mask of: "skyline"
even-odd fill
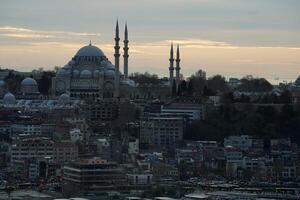
[[[164,76],[168,75],[169,55],[170,42],[181,45],[182,74],[186,77],[200,69],[205,70],[208,75],[220,74],[229,77],[240,77],[250,74],[271,80],[277,77],[281,79],[294,79],[299,76],[300,60],[300,15],[297,11],[300,6],[300,2],[295,0],[288,0],[283,2],[278,0],[270,0],[245,2],[241,0],[225,0],[221,1],[211,0],[197,0],[182,1],[178,0],[158,2],[130,0],[125,2],[117,0],[108,2],[91,0],[88,4],[84,4],[82,0],[48,1],[41,2],[36,0],[21,1],[13,0],[2,0],[0,10],[0,66],[7,68],[14,67],[18,70],[27,71],[40,67],[51,69],[55,66],[63,66],[72,58],[80,47],[88,44],[91,39],[94,45],[102,49],[108,58],[113,62],[114,29],[116,19],[119,18],[121,42],[124,38],[123,34],[125,22],[127,20],[129,32],[129,59],[130,73],[146,71]],[[123,67],[121,62],[121,72]]]

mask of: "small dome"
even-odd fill
[[[93,74],[93,75],[95,78],[99,78],[100,76],[100,71],[99,70],[95,70]]]
[[[61,77],[65,76],[66,72],[66,70],[61,68],[61,70],[60,68],[57,72],[57,76],[60,77]]]
[[[104,67],[108,65],[110,63],[106,60],[102,60],[100,63],[102,67]]]
[[[64,104],[68,103],[70,100],[70,96],[68,94],[64,93],[65,94],[60,95],[59,99],[59,103]]]
[[[72,66],[73,64],[74,66],[75,62],[74,60],[70,60],[68,63],[68,65]]]
[[[37,86],[37,82],[32,78],[28,77],[24,79],[21,83],[22,86]]]
[[[105,56],[103,52],[97,47],[90,44],[90,45],[85,46],[79,49],[75,56],[79,56],[77,57],[84,56],[88,56],[101,57]]]
[[[73,70],[73,77],[79,77],[80,72],[77,70]]]
[[[70,69],[72,67],[68,64],[65,64],[63,68],[64,69]]]
[[[115,70],[115,66],[113,64],[109,63],[107,65],[107,69],[114,70]]]
[[[6,85],[5,81],[1,80],[0,81],[0,87],[4,87]]]
[[[110,78],[113,79],[115,75],[115,72],[112,70],[106,70],[104,74],[106,78]]]
[[[5,105],[11,105],[15,104],[16,99],[15,98],[15,97],[12,93],[8,92],[8,94],[7,92],[3,98],[3,101]]]
[[[128,85],[133,87],[137,85],[136,84],[133,80],[129,79],[125,79],[127,80],[122,80],[121,83],[125,85]]]
[[[92,73],[88,70],[84,69],[86,70],[81,71],[80,76],[80,78],[91,78],[92,77]]]

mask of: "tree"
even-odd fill
[[[268,92],[272,90],[273,88],[273,87],[266,79],[262,78],[252,78],[254,77],[247,75],[249,76],[244,77],[241,79],[241,83],[239,87],[238,86],[238,90],[248,92]]]
[[[137,83],[141,85],[146,85],[150,84],[153,85],[157,85],[161,82],[160,81],[157,75],[155,74],[151,74],[147,72],[143,73],[140,73],[136,72],[130,75],[130,79],[134,80]]]
[[[13,93],[17,93],[19,90],[20,92],[21,82],[24,78],[22,75],[21,77],[18,73],[17,75],[15,74],[11,71],[9,73],[4,79],[7,85],[8,90]]]
[[[292,96],[290,92],[291,91],[285,90],[286,91],[282,92],[279,98],[280,103],[286,104],[290,104],[292,101]]]
[[[216,75],[212,77],[207,80],[207,87],[212,91],[215,93],[219,91],[222,92],[223,92],[228,90],[228,85],[227,85],[225,77],[224,77],[220,75]]]
[[[202,70],[200,69],[189,78],[189,82],[193,85],[193,93],[197,95],[202,95],[203,93],[204,86],[206,85],[206,73]]]
[[[41,79],[38,80],[38,86],[40,93],[45,94],[43,95],[47,95],[48,94],[51,87],[52,80],[52,76],[54,76],[54,73],[50,72],[43,72]]]

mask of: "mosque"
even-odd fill
[[[128,44],[129,43],[128,36],[127,23],[125,26],[123,55],[124,61],[124,75],[121,75],[119,68],[120,62],[119,27],[117,21],[116,25],[115,34],[114,59],[114,66],[105,55],[102,50],[95,46],[90,41],[90,44],[79,49],[73,58],[62,68],[58,70],[52,81],[52,94],[59,95],[65,93],[73,97],[79,97],[84,99],[89,98],[93,99],[100,98],[116,98],[120,97],[120,88],[127,88],[134,87],[135,83],[131,80],[128,79],[128,56],[129,58],[128,49],[129,51]]]
[[[179,46],[177,46],[176,57],[174,60],[173,45],[172,43],[170,53],[169,78],[167,83],[156,87],[138,86],[133,80],[129,79],[128,74],[129,42],[127,24],[125,25],[123,45],[123,75],[120,71],[120,48],[119,25],[117,20],[115,31],[114,60],[114,64],[110,61],[108,59],[101,49],[93,45],[91,42],[87,45],[79,49],[77,52],[66,65],[57,71],[55,77],[52,78],[51,99],[90,99],[94,100],[99,99],[137,98],[155,98],[169,95],[175,84],[177,89],[180,82],[180,59]],[[15,104],[17,99],[23,99],[28,100],[49,99],[49,97],[44,97],[39,93],[38,84],[33,78],[27,76],[21,83],[21,91],[15,96],[11,93],[8,92],[4,81],[0,80],[0,96],[5,97],[2,102],[5,104]],[[60,104],[65,101],[59,100]],[[176,62],[176,66],[174,68],[174,61]]]

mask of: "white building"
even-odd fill
[[[137,139],[133,139],[135,140],[130,140],[128,144],[128,154],[138,154],[139,152],[139,140]]]
[[[71,130],[70,131],[70,138],[71,142],[83,141],[84,139],[83,133],[82,133],[80,129],[76,128],[75,128]]]
[[[187,116],[189,120],[194,121],[192,120],[204,119],[205,117],[205,106],[202,104],[184,103],[173,103],[166,105],[162,105],[161,112],[167,114],[179,114]]]
[[[152,178],[153,180],[153,175],[151,174],[127,174],[127,176],[129,184],[134,185],[149,185],[153,183]]]
[[[241,135],[239,136],[231,136],[224,138],[224,146],[231,146],[237,148],[238,148],[245,151],[250,149],[253,145],[253,140],[252,136],[246,135]]]

